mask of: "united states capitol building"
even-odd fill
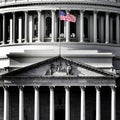
[[[120,70],[120,0],[0,0],[0,120],[120,120],[120,84],[119,80]],[[76,23],[60,20],[59,13],[62,10],[69,14],[76,16]]]

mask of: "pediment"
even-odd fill
[[[115,76],[115,75],[109,72],[106,72],[102,70],[96,68],[82,63],[73,61],[67,58],[62,57],[60,56],[56,56],[58,57],[51,58],[44,61],[33,64],[23,68],[21,68],[17,70],[10,72],[6,74],[2,75],[2,77],[52,77],[50,76],[55,77],[73,77],[77,76],[84,77],[94,77],[92,76],[99,77],[108,76],[112,77]]]

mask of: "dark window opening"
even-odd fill
[[[51,17],[47,17],[46,20],[46,37],[51,37]]]
[[[75,38],[76,36],[76,23],[70,22],[70,36],[71,38]]]
[[[84,38],[88,38],[88,19],[86,18],[84,18]]]
[[[97,19],[97,37],[99,44],[101,42],[100,37],[100,33],[99,35],[100,31],[100,26],[99,19]]]
[[[57,29],[58,32],[57,37],[61,36],[59,37],[64,38],[64,21],[63,20],[61,21],[60,22],[58,17],[58,31]],[[59,27],[60,25],[60,29]],[[59,33],[59,31],[60,31],[60,32]]]
[[[38,35],[38,21],[37,17],[35,18],[34,19],[34,37],[37,37]]]
[[[112,34],[113,38],[113,43],[116,43],[116,20],[114,18],[113,23],[113,28],[112,33],[113,35]]]

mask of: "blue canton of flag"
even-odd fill
[[[66,20],[66,15],[67,15],[65,11],[60,11],[60,20]]]

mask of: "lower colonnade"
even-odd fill
[[[55,120],[55,88],[58,88],[57,87],[51,86],[49,88],[49,120]],[[86,120],[86,92],[85,92],[87,87],[82,86],[78,87],[80,88],[80,120]],[[39,86],[35,86],[34,89],[34,120],[39,120],[40,118],[40,105],[39,103],[41,98],[40,95],[40,88]],[[65,120],[70,120],[71,113],[70,104],[70,91],[71,87],[70,86],[66,86],[64,87],[65,93],[64,91],[65,97]],[[101,86],[95,86],[96,94],[96,112],[95,114],[96,118],[94,119],[98,120],[101,120]],[[10,98],[9,91],[9,87],[4,86],[4,109],[3,120],[9,120],[9,96]],[[114,86],[108,88],[111,89],[111,120],[116,120],[116,87]],[[26,87],[18,87],[19,91],[19,120],[24,120],[24,88]]]

